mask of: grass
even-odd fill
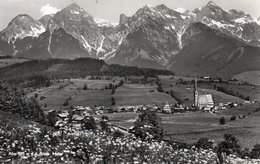
[[[156,104],[162,107],[166,102],[175,104],[176,102],[171,96],[164,93],[160,93],[156,91],[157,86],[155,85],[131,84],[125,84],[121,87],[117,88],[114,95],[111,94],[112,90],[109,89],[105,90],[104,88],[110,84],[115,85],[119,83],[119,79],[117,79],[113,82],[112,80],[99,80],[77,79],[72,79],[71,81],[72,83],[62,89],[58,89],[60,85],[63,85],[69,82],[62,82],[53,84],[52,86],[39,89],[29,95],[29,96],[33,96],[37,92],[39,96],[37,97],[46,96],[46,99],[40,101],[41,105],[47,104],[47,109],[61,109],[65,108],[62,104],[67,100],[65,99],[72,98],[69,101],[69,105],[78,106],[111,106],[112,101],[111,100],[113,96],[115,99],[116,105],[139,105]],[[88,87],[88,90],[83,90],[83,88],[86,83]]]
[[[247,71],[245,72],[244,72],[240,74],[235,75],[233,78],[238,80],[248,82],[252,84],[259,85],[260,85],[260,71]]]
[[[260,86],[239,85],[234,84],[216,83],[201,83],[203,84],[198,84],[198,88],[199,94],[204,94],[208,93],[212,94],[214,101],[217,105],[219,103],[236,102],[238,103],[242,103],[246,100],[244,100],[235,96],[230,95],[214,90],[214,85],[220,86],[224,87],[228,89],[232,89],[235,93],[237,92],[245,96],[250,96],[250,100],[259,99],[260,95]],[[163,85],[163,89],[166,91],[170,92],[172,90],[177,97],[184,101],[184,104],[189,105],[193,103],[194,97],[193,99],[194,85],[192,84],[185,85],[180,83],[176,84],[176,83],[179,79],[188,80],[194,80],[190,77],[178,77],[170,78],[173,76],[161,76],[161,81]]]
[[[256,143],[260,141],[260,128],[256,125],[260,124],[259,119],[260,113],[247,114],[256,110],[257,105],[245,105],[236,108],[220,111],[216,114],[206,113],[200,112],[190,113],[158,114],[162,119],[163,126],[165,131],[165,137],[172,138],[181,141],[191,143],[195,142],[202,137],[207,137],[213,139],[218,142],[222,140],[224,134],[228,133],[232,134],[238,138],[243,148],[247,147],[252,148]],[[73,83],[60,90],[58,88],[63,83],[57,83],[47,88],[43,88],[36,91],[41,96],[46,96],[47,98],[39,102],[42,104],[47,104],[49,109],[56,109],[65,108],[61,105],[70,97],[69,104],[74,106],[78,105],[87,106],[102,105],[107,106],[111,106],[111,97],[115,98],[116,105],[136,105],[155,104],[162,106],[167,102],[173,104],[177,102],[170,95],[157,92],[157,85],[145,84],[126,84],[116,89],[115,95],[111,95],[112,90],[102,90],[111,83],[116,84],[120,81],[117,78],[114,83],[112,80],[98,80],[76,79],[71,79]],[[173,90],[177,96],[184,100],[187,99],[185,103],[193,103],[193,85],[175,85],[177,78],[170,79],[170,76],[164,76],[161,81],[162,81],[164,90],[167,91]],[[214,90],[212,86],[208,85],[199,85],[199,93],[211,93],[213,96],[216,103],[223,102],[244,102],[244,100]],[[132,126],[139,113],[120,113],[106,114],[109,118],[112,124],[123,126],[128,128]],[[247,119],[241,119],[230,122],[230,117],[234,115],[236,116],[243,115],[248,115]],[[219,120],[223,115],[226,119],[227,124],[223,126],[219,125]],[[232,87],[243,90],[248,89],[248,86],[242,86],[230,85]],[[82,90],[84,83],[88,85],[89,90]],[[101,117],[100,115],[94,117]]]
[[[155,85],[151,86],[150,84],[145,85],[141,84],[125,84],[125,85],[117,89],[114,96],[116,100],[116,104],[119,105],[140,105],[155,104],[161,106],[163,106],[166,102],[173,104],[177,102],[171,97],[171,96],[164,93],[161,93],[156,90],[157,88],[157,86]]]
[[[67,102],[70,102],[68,106],[72,105],[73,106],[90,106],[99,105],[97,106],[103,105],[107,106],[111,105],[111,100],[112,96],[111,94],[112,90],[102,90],[111,83],[109,82],[111,81],[93,80],[82,79],[78,79],[74,80],[71,80],[72,83],[64,88],[60,89],[58,89],[60,85],[64,84],[66,83],[57,83],[51,86],[46,88],[42,88],[30,94],[32,96],[36,92],[39,94],[39,97],[44,96],[47,98],[39,102],[42,104],[47,104],[47,109],[61,109],[66,108],[62,105],[66,100],[66,99],[70,98],[72,99]],[[84,90],[82,89],[85,83],[86,84],[88,85],[88,90]]]
[[[225,110],[221,111],[217,114],[213,114],[199,111],[194,113],[184,113],[166,114],[158,113],[158,115],[162,120],[162,122],[165,134],[165,138],[172,139],[183,142],[192,143],[197,142],[199,138],[203,137],[207,137],[214,140],[218,142],[222,141],[224,134],[231,134],[239,139],[239,144],[244,148],[251,148],[260,141],[260,127],[256,126],[260,124],[259,115],[260,117],[260,112],[248,115],[248,118],[236,120],[237,121],[229,121],[231,116],[235,114],[237,115],[246,115],[247,113],[244,111],[254,111],[256,108],[256,106],[242,106],[242,107]],[[129,113],[120,113],[104,114],[108,116],[111,123],[117,125],[129,128],[134,125],[134,120],[138,117],[139,113],[127,112]],[[223,115],[226,119],[226,125],[219,125],[219,120]],[[102,116],[94,116],[99,118]]]

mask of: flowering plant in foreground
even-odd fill
[[[53,132],[41,133],[36,127],[32,126],[26,130],[21,128],[19,129],[14,129],[6,131],[4,128],[0,127],[0,162],[11,163],[11,162],[18,163],[68,163],[100,163],[104,162],[113,163],[131,163],[135,162],[140,163],[217,163],[217,154],[210,149],[208,150],[198,149],[194,147],[190,149],[183,149],[179,148],[174,144],[170,144],[163,141],[142,141],[131,134],[120,137],[115,137],[110,133],[98,130],[94,131],[84,131],[71,128],[60,130]],[[223,157],[226,163],[254,163],[254,160],[244,160],[232,155]]]

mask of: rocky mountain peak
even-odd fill
[[[155,7],[157,10],[165,10],[169,9],[165,4],[161,4]]]
[[[65,9],[70,10],[74,10],[78,11],[82,9],[81,8],[77,3],[73,3],[64,8]]]
[[[12,19],[12,21],[8,24],[7,28],[2,31],[0,35],[8,40],[8,42],[10,41],[14,42],[17,38],[23,38],[27,36],[37,36],[44,32],[45,30],[44,26],[38,21],[34,19],[30,16],[26,14],[21,14]]]
[[[119,23],[120,25],[125,24],[128,22],[129,18],[124,14],[120,14],[120,18]]]
[[[26,14],[21,14],[12,19],[12,21],[8,24],[8,28],[9,26],[18,25],[24,25],[28,23],[35,23],[37,22],[37,24],[41,24],[40,23],[35,20],[30,16]]]
[[[209,1],[207,4],[207,6],[217,6],[217,4],[212,1]]]
[[[83,16],[85,17],[89,17],[93,19],[93,17],[82,8],[75,3],[73,3],[69,5],[68,6],[61,10],[61,13],[68,16],[69,15],[73,17],[79,17]]]
[[[45,28],[47,28],[48,24],[49,21],[53,18],[54,14],[47,14],[49,15],[45,15],[40,18],[39,21],[40,22],[44,25]]]

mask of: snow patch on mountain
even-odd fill
[[[136,53],[139,55],[141,55],[139,56],[143,59],[153,60],[150,56],[148,51],[142,49]]]
[[[50,47],[52,38],[52,34],[50,33],[49,39],[48,46],[47,48],[49,53],[51,54],[51,52]]]
[[[114,27],[118,25],[120,23],[113,23],[107,20],[98,18],[94,18],[94,20],[98,25],[99,26],[109,26],[107,27],[111,26],[115,26]]]
[[[31,32],[32,35],[30,36],[37,36],[44,32],[45,32],[46,28],[45,30],[45,27],[41,26],[34,26],[36,27],[31,26],[32,34]]]
[[[71,10],[70,12],[73,14],[77,14],[77,15],[81,13],[79,11]]]
[[[183,26],[180,31],[177,32],[177,39],[179,44],[179,48],[182,49],[183,48],[182,37],[185,32],[186,31],[185,26]]]
[[[89,51],[87,52],[91,52],[92,47],[86,40],[82,34],[81,37],[81,38],[83,42],[82,42],[85,49]]]
[[[111,50],[113,51],[106,53],[103,57],[99,58],[103,60],[108,60],[114,57],[116,52],[116,49]]]
[[[182,8],[178,8],[174,9],[174,10],[180,13],[185,13],[189,10]]]
[[[188,16],[181,15],[181,18],[185,20],[187,17]]]
[[[97,52],[97,56],[98,56],[100,52],[104,52],[106,50],[103,49],[103,45],[105,38],[102,34],[102,40],[99,47],[98,46]]]

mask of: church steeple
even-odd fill
[[[194,86],[194,105],[197,110],[199,106],[198,100],[199,98],[197,87],[197,78],[195,73]]]

